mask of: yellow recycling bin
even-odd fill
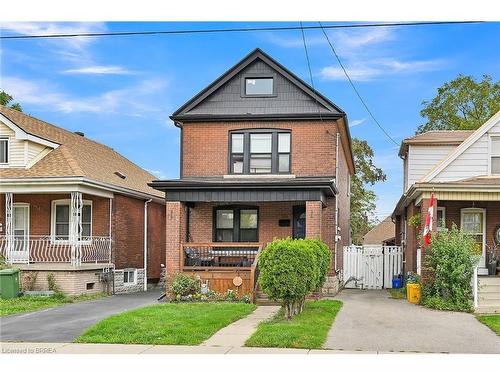
[[[416,304],[419,304],[421,299],[421,289],[420,284],[407,284],[407,298],[408,302]]]

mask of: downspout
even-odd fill
[[[147,292],[147,259],[148,261],[147,255],[148,245],[147,247],[148,242],[148,238],[147,234],[148,230],[148,205],[152,200],[153,199],[148,199],[150,200],[145,201],[144,206],[144,283],[143,290]]]
[[[338,192],[335,196],[335,238],[334,236],[335,243],[335,247],[334,264],[335,272],[337,275],[338,271],[337,259],[338,243],[338,222],[339,218],[338,199]],[[338,180],[339,164],[339,142],[340,136],[339,132],[337,132],[336,141],[336,157],[335,174],[335,178],[336,184],[339,179]]]

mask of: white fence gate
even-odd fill
[[[402,248],[398,246],[353,246],[344,246],[343,263],[343,278],[346,283],[345,287],[350,288],[373,289],[392,288],[392,281],[393,277],[402,273],[402,265],[403,257]]]

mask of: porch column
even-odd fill
[[[322,239],[322,201],[306,201],[306,238],[311,238]]]
[[[6,259],[5,259],[7,263],[11,263],[12,258],[11,254],[14,243],[13,215],[13,194],[8,191],[5,195],[5,224],[6,230],[5,228],[6,238]]]
[[[82,231],[81,218],[83,204],[82,193],[80,192],[71,192],[70,213],[70,218],[69,239],[71,247],[71,262],[73,266],[78,266],[81,264],[81,260],[80,243]]]
[[[167,202],[166,203],[166,280],[167,289],[171,282],[174,275],[181,271],[181,244],[185,235],[185,220],[184,205],[180,202]]]

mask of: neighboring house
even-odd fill
[[[363,245],[370,245],[395,246],[395,225],[390,216],[389,216],[375,226],[368,232],[363,236]]]
[[[165,262],[165,206],[161,194],[147,185],[154,177],[110,148],[86,138],[81,132],[73,133],[4,106],[0,106],[0,251],[7,261],[23,271],[24,276],[37,273],[34,289],[47,290],[47,275],[53,273],[60,289],[69,294],[93,293],[107,289],[119,293],[144,289],[146,279],[156,283],[160,278],[161,264]]]
[[[151,186],[166,193],[167,217],[167,280],[180,272],[195,274],[208,281],[210,288],[223,292],[229,289],[237,289],[239,293],[254,293],[258,274],[255,268],[258,250],[276,238],[320,238],[327,243],[332,252],[329,292],[335,294],[338,273],[342,264],[342,246],[350,243],[350,203],[349,190],[350,176],[354,171],[350,136],[345,113],[334,104],[272,58],[257,48],[181,107],[170,117],[181,131],[181,175],[179,180],[154,181]]]
[[[400,156],[404,161],[404,191],[392,216],[396,224],[396,243],[404,245],[405,261],[405,271],[420,272],[421,266],[425,261],[425,248],[421,249],[421,261],[417,256],[421,234],[416,231],[424,227],[431,193],[435,195],[438,203],[434,213],[433,231],[449,230],[453,224],[470,233],[476,238],[478,252],[481,256],[479,263],[478,275],[487,275],[486,263],[488,250],[494,248],[496,244],[500,244],[500,111],[475,131],[436,131],[424,133],[404,140],[401,145]],[[420,213],[420,228],[416,228],[408,224],[410,219]],[[498,245],[496,253],[500,254]],[[500,304],[500,298],[496,303]]]

